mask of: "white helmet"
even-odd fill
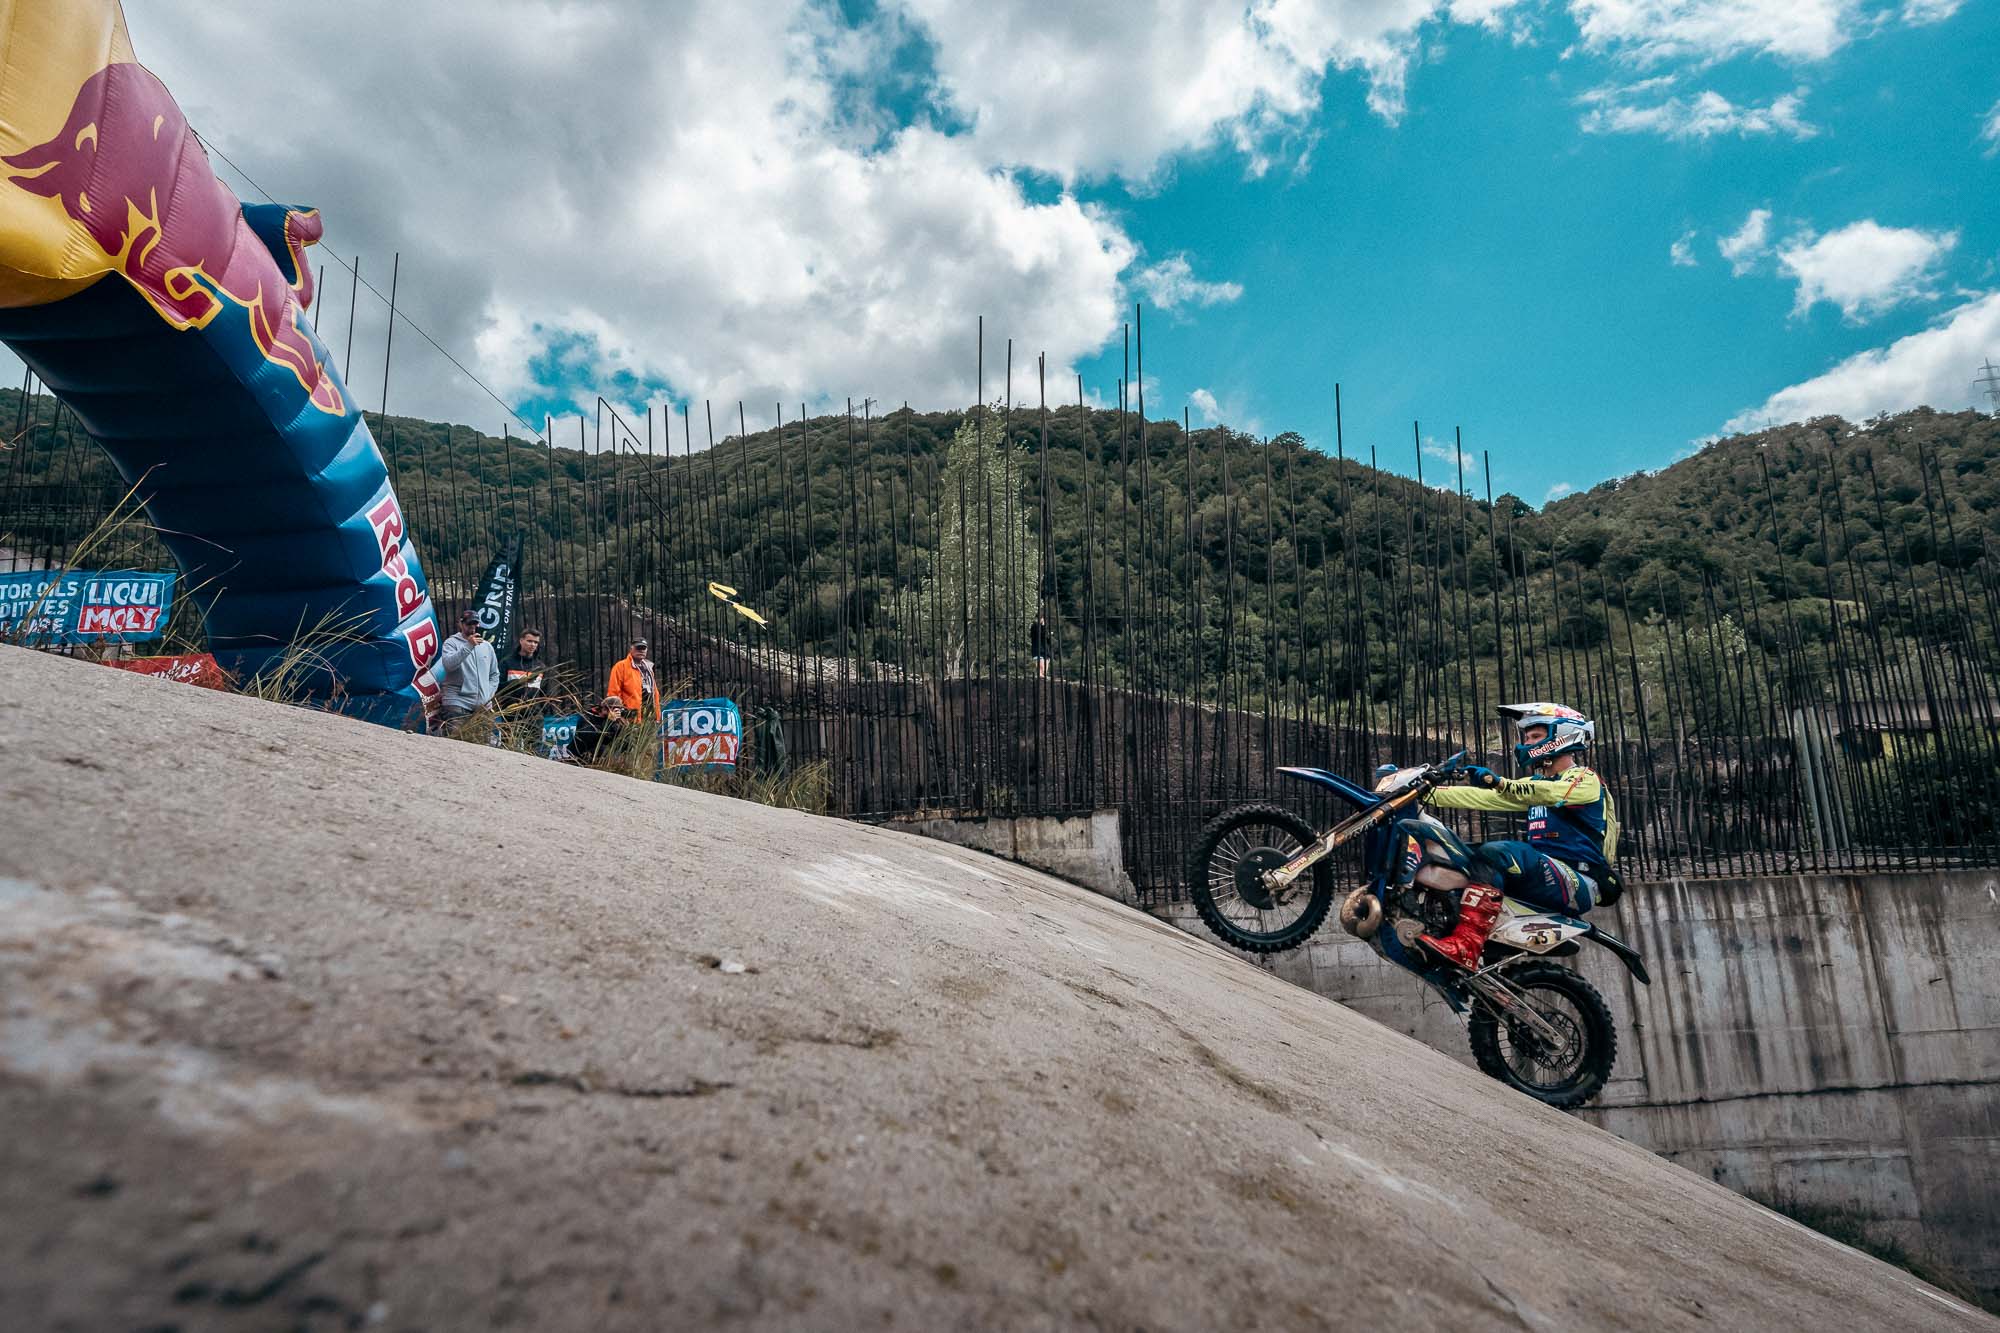
[[[1514,726],[1516,739],[1513,748],[1518,765],[1523,772],[1529,772],[1562,754],[1585,750],[1594,740],[1595,724],[1575,710],[1549,701],[1501,705],[1498,710],[1502,719]],[[1531,726],[1547,727],[1549,733],[1541,740],[1531,745],[1520,740],[1522,731]]]

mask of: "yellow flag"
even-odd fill
[[[769,624],[768,620],[756,611],[735,600],[737,589],[712,580],[707,584],[711,594],[731,607],[743,616],[761,626]]]

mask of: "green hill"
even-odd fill
[[[1999,636],[1989,544],[2000,525],[2000,420],[1920,410],[1855,426],[1831,418],[1720,441],[1660,471],[1609,482],[1536,511],[1516,496],[1457,495],[1314,450],[1290,432],[1268,440],[1073,407],[995,413],[988,443],[951,466],[947,446],[967,414],[896,411],[871,420],[832,415],[709,442],[697,408],[692,455],[677,416],[672,447],[614,422],[552,449],[403,417],[375,423],[440,601],[463,598],[505,534],[527,533],[529,582],[553,591],[608,597],[792,652],[837,656],[857,673],[938,673],[962,589],[996,581],[985,624],[970,624],[959,669],[1026,668],[1029,620],[1045,605],[1068,674],[1233,703],[1433,724],[1462,714],[1473,695],[1622,691],[1663,721],[1675,705],[1631,682],[1633,665],[1689,681],[1682,711],[1723,708],[1730,672],[1784,685],[1787,699],[1838,697],[1855,653],[1888,662],[1920,652],[1990,668]],[[57,550],[121,489],[105,461],[41,400],[33,422],[17,394],[0,391],[0,424],[21,423],[0,470],[0,543]],[[708,594],[713,579],[772,622],[757,631]],[[936,555],[955,516],[964,515],[957,575]],[[618,646],[574,641],[566,652],[593,665]]]

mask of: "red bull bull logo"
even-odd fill
[[[287,216],[284,239],[293,274],[288,279],[246,223],[238,200],[215,176],[204,152],[166,87],[138,63],[118,62],[97,71],[79,89],[61,131],[41,144],[0,159],[12,186],[55,201],[161,316],[180,329],[206,328],[224,309],[240,308],[259,354],[293,372],[316,408],[338,416],[347,410],[339,385],[327,370],[302,312],[311,298],[310,272],[302,248],[318,239],[322,229],[317,214],[296,211]]]

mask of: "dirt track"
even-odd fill
[[[19,1329],[858,1328],[2000,1328],[1999,1322],[1162,924],[1034,872],[902,835],[743,804],[0,648],[0,1311]]]

